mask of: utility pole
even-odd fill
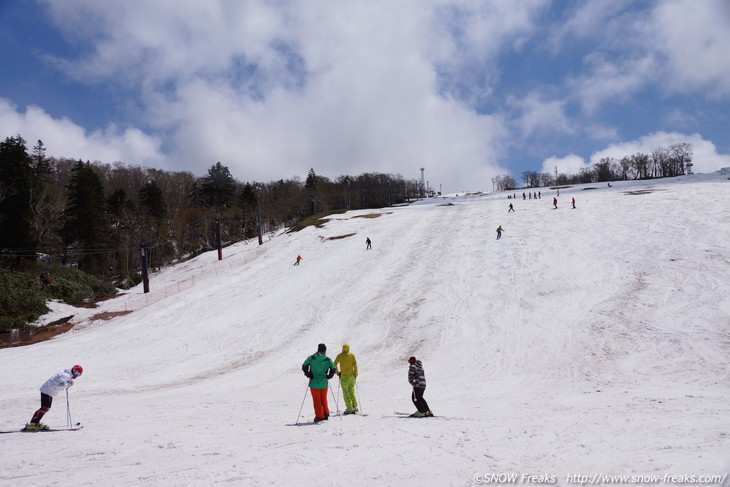
[[[346,177],[347,187],[347,210],[350,210],[350,181],[351,183],[349,176]]]
[[[218,260],[222,260],[223,257],[222,254],[221,229],[220,228],[220,218],[217,217],[215,220],[216,226],[216,244],[218,251]]]
[[[147,243],[142,243],[141,246],[142,273],[143,287],[144,293],[149,293],[150,291],[148,272],[148,266]]]
[[[261,216],[260,203],[260,193],[261,185],[257,183],[256,187],[257,207],[256,213],[257,211],[257,225],[258,241],[259,245],[263,245],[262,234]]]

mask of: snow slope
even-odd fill
[[[212,252],[152,275],[152,290],[175,289],[169,296],[131,313],[105,321],[92,318],[99,312],[123,310],[145,298],[139,288],[90,310],[78,310],[76,331],[38,345],[0,350],[0,369],[8,371],[0,389],[0,430],[20,428],[38,407],[38,388],[51,374],[78,362],[86,372],[69,391],[71,416],[86,427],[77,432],[0,435],[0,484],[5,485],[399,485],[473,485],[489,474],[543,475],[555,485],[569,485],[576,475],[661,475],[658,485],[671,483],[663,475],[726,475],[730,470],[730,262],[730,181],[722,175],[654,181],[577,186],[560,191],[558,211],[551,208],[555,191],[543,188],[541,200],[507,200],[506,194],[453,195],[401,207],[334,215],[325,226],[272,237],[263,247],[247,242],[225,249],[223,262]],[[324,424],[295,426],[314,417],[300,365],[323,341],[331,358],[348,342],[360,365],[358,391],[364,416],[333,417]],[[428,382],[426,398],[438,419],[413,419],[394,416],[393,411],[414,411],[406,378],[409,355],[422,359]],[[55,427],[65,425],[65,396],[59,396],[43,421]],[[330,406],[334,411],[337,380],[332,380]],[[498,224],[505,229],[502,240],[495,239]],[[292,266],[297,253],[304,258],[300,267]],[[538,479],[520,478],[519,484],[536,483]],[[369,235],[374,249],[364,250]],[[507,215],[508,202],[517,210]]]

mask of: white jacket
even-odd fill
[[[65,390],[73,384],[71,369],[65,369],[65,370],[57,374],[50,378],[41,386],[40,391],[41,392],[50,396],[55,397],[60,392]]]

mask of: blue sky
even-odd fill
[[[730,165],[730,2],[725,0],[605,1],[471,1],[465,0],[337,1],[190,1],[0,0],[0,137],[21,134],[31,145],[43,139],[49,155],[190,171],[199,176],[219,160],[241,181],[305,178],[310,167],[325,177],[383,171],[417,179],[423,166],[428,183],[447,192],[491,189],[491,177],[507,173],[519,180],[523,171],[574,173],[603,157],[621,157],[684,141],[693,145],[696,172],[706,172]]]

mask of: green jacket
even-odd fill
[[[318,352],[306,358],[302,366],[302,369],[306,375],[309,371],[313,376],[309,382],[309,387],[315,389],[328,389],[328,378],[331,378],[334,374],[336,370],[335,366],[332,360],[325,355]]]

